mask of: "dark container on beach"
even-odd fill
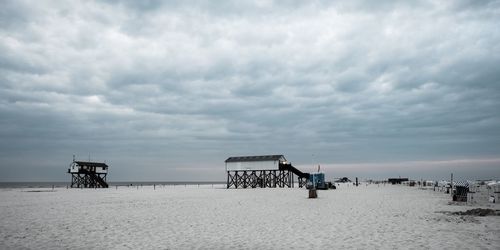
[[[315,189],[309,189],[309,198],[317,198],[317,190]]]

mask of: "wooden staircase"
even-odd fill
[[[288,170],[292,172],[294,174],[298,176],[299,187],[303,187],[306,185],[308,178],[309,180],[310,175],[309,173],[305,173],[299,170],[293,166],[292,165],[291,163],[280,163],[280,167],[279,165],[280,170]]]
[[[104,188],[108,188],[109,186],[103,178],[102,178],[94,172],[89,171],[85,170],[82,170],[80,171],[86,174],[90,177],[93,182],[97,184],[96,186],[99,187]]]

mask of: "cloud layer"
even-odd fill
[[[500,3],[496,1],[456,1],[452,2],[420,1],[405,3],[393,1],[352,1],[348,3],[324,1],[217,1],[169,1],[78,1],[68,2],[46,1],[3,1],[0,15],[0,181],[13,180],[64,179],[64,169],[74,153],[85,160],[89,153],[94,160],[107,160],[113,166],[115,179],[172,180],[223,180],[223,161],[230,155],[285,154],[289,160],[301,165],[316,161],[326,164],[359,164],[377,172],[375,165],[422,161],[478,160],[495,159],[500,155],[500,66]],[[495,160],[490,165],[500,167]]]

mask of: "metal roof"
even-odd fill
[[[92,162],[75,161],[76,164],[80,166],[97,167],[104,168],[104,169],[108,168],[108,165],[104,163]]]
[[[225,162],[242,162],[261,161],[275,161],[282,160],[280,159],[286,160],[283,155],[264,155],[262,156],[243,156],[229,157]]]

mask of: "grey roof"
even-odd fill
[[[80,166],[97,167],[103,168],[104,169],[108,168],[108,165],[104,163],[92,162],[75,161],[76,164]]]
[[[262,156],[243,156],[229,157],[225,162],[242,162],[261,161],[277,161],[281,159],[282,159],[286,160],[283,155],[264,155]]]

